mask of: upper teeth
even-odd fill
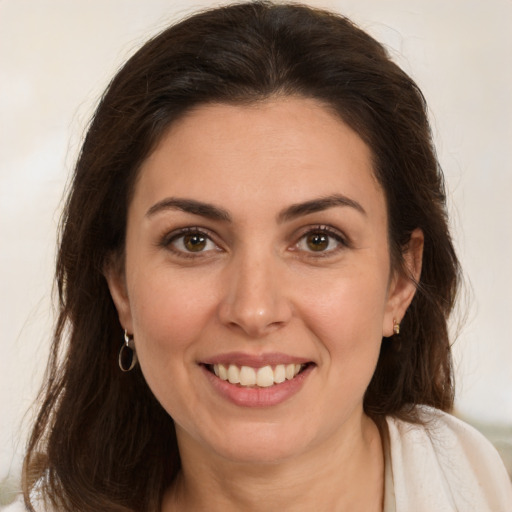
[[[254,368],[247,366],[243,366],[239,367],[233,364],[228,365],[218,364],[213,364],[214,373],[220,378],[233,384],[239,384],[242,386],[251,386],[268,387],[294,378],[299,372],[303,365],[299,364],[281,364],[274,367],[270,366],[266,366],[259,368]]]

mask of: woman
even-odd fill
[[[84,142],[65,212],[57,268],[60,308],[47,384],[25,462],[25,502],[34,510],[44,502],[58,511],[334,510],[338,511],[511,510],[511,488],[497,455],[479,435],[447,414],[453,404],[453,387],[447,320],[455,301],[459,268],[447,227],[443,179],[433,150],[422,94],[373,39],[342,17],[305,7],[257,2],[203,12],[170,28],[139,49],[112,81],[98,108]]]

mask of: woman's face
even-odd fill
[[[175,421],[181,450],[190,447],[238,461],[278,461],[325,446],[361,425],[363,396],[376,366],[382,337],[392,335],[394,318],[401,319],[414,292],[412,283],[391,273],[385,197],[373,173],[370,148],[347,126],[315,100],[285,98],[249,106],[216,104],[198,107],[172,126],[142,166],[129,209],[124,275],[108,272],[108,279],[123,327],[133,334],[141,368],[151,390]]]

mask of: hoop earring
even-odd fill
[[[132,370],[136,365],[138,360],[133,339],[133,336],[128,335],[127,331],[125,329],[124,334],[124,343],[120,349],[118,358],[118,362],[120,369],[124,372],[128,372]]]
[[[393,331],[394,335],[399,335],[400,333],[400,322],[399,322],[394,319],[393,320]]]

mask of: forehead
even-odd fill
[[[204,201],[224,203],[233,207],[248,207],[252,204],[267,204],[270,196],[276,205],[306,201],[313,195],[317,197],[340,193],[354,195],[354,199],[367,203],[370,209],[385,206],[383,192],[375,177],[370,149],[356,133],[329,109],[316,100],[291,97],[287,97],[246,105],[210,104],[197,107],[171,126],[142,166],[136,187],[134,201],[142,200],[147,204],[161,200],[165,195],[182,196]]]

